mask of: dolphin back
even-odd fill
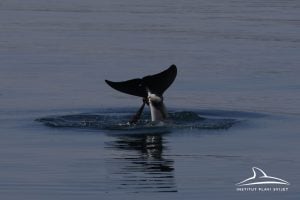
[[[148,89],[152,93],[162,96],[168,87],[172,84],[176,77],[177,73],[177,68],[174,64],[167,69],[157,74],[153,75],[146,76],[141,79],[140,78],[119,82],[115,82],[107,80],[105,80],[106,83],[113,88],[121,92],[128,94],[145,98],[148,96]]]

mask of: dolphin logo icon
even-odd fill
[[[290,185],[290,183],[282,179],[275,177],[269,176],[261,169],[257,167],[252,167],[253,175],[253,176],[240,182],[235,185],[240,186],[245,186],[256,185],[273,184],[286,185]]]

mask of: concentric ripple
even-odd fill
[[[57,116],[52,116],[44,117],[36,119],[36,121],[40,122],[47,126],[61,128],[59,127],[81,128],[85,128],[106,130],[139,131],[150,131],[167,132],[171,131],[175,129],[227,129],[231,127],[239,121],[239,120],[231,118],[214,116],[212,117],[203,117],[200,113],[193,111],[175,111],[169,113],[169,119],[164,122],[155,123],[150,121],[150,113],[146,112],[142,115],[141,119],[135,124],[128,123],[134,114],[134,111],[130,112],[130,111],[115,110],[108,112],[106,111],[94,113],[87,113],[67,115]]]

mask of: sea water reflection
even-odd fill
[[[115,140],[111,142],[107,143],[107,147],[117,151],[118,152],[114,158],[109,160],[108,162],[110,177],[113,183],[114,187],[131,192],[177,192],[174,174],[174,160],[164,157],[164,152],[167,148],[165,139],[163,134],[153,134],[134,135],[122,135],[114,136]]]

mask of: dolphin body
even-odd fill
[[[172,84],[176,77],[177,73],[177,68],[175,65],[171,65],[169,68],[157,74],[146,76],[142,78],[138,78],[120,82],[116,82],[105,80],[106,83],[113,88],[121,92],[143,98],[143,104],[139,110],[130,122],[131,123],[136,123],[140,117],[143,110],[145,104],[149,105],[151,113],[151,121],[164,121],[167,117],[167,113],[166,108],[164,104],[163,94],[170,85]]]
[[[239,186],[243,186],[258,185],[272,184],[283,185],[290,185],[289,182],[286,181],[282,179],[276,177],[270,176],[269,176],[261,169],[257,167],[253,167],[252,169],[253,173],[253,176],[240,182],[235,185]]]

